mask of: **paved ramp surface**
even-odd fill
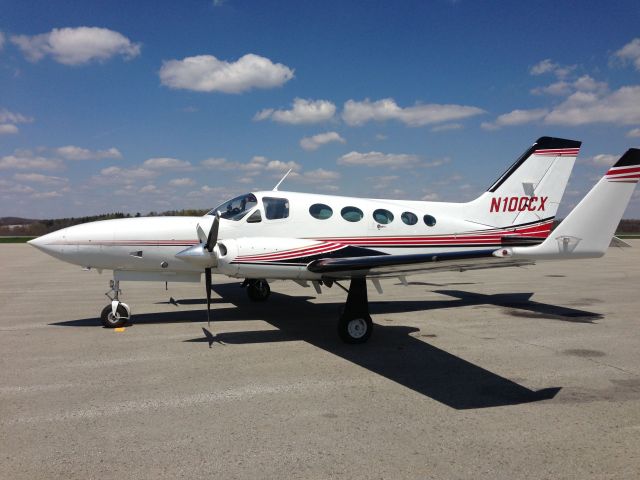
[[[124,297],[135,315],[133,324],[118,332],[102,328],[97,317],[106,302],[109,277],[58,262],[26,245],[1,245],[0,255],[0,479],[318,478],[633,479],[640,470],[640,241],[631,249],[613,249],[601,260],[547,263],[528,268],[414,276],[408,288],[393,280],[383,281],[384,296],[368,288],[375,331],[369,344],[349,347],[338,342],[335,321],[346,296],[340,288],[324,289],[321,296],[292,282],[272,282],[272,296],[266,304],[252,304],[237,283],[216,275],[212,327],[222,341],[209,346],[201,328],[206,326],[204,285],[139,283],[123,283]]]

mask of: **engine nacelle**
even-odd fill
[[[307,239],[264,237],[244,237],[236,239],[219,239],[216,247],[218,260],[217,267],[219,272],[232,277],[245,278],[290,279],[319,279],[320,275],[308,271],[306,266],[309,262],[308,258],[322,251],[326,243]]]

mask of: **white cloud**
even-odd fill
[[[0,135],[17,134],[19,130],[17,126],[12,124],[0,124]]]
[[[625,62],[630,62],[634,65],[637,70],[640,70],[640,38],[635,38],[615,53],[615,56]]]
[[[224,158],[213,157],[204,160],[199,163],[204,167],[211,169],[230,169],[234,167],[229,166],[233,164],[233,163]]]
[[[229,171],[228,170],[240,171],[247,176],[255,176],[263,172],[285,172],[290,169],[297,171],[301,170],[301,165],[293,161],[288,162],[277,160],[271,160],[263,156],[254,156],[249,162],[245,163],[230,161],[224,158],[210,158],[202,161],[201,165],[208,169]]]
[[[222,200],[231,198],[237,194],[237,190],[235,193],[226,187],[210,187],[207,185],[203,185],[200,189],[191,191],[186,194],[186,198],[206,198],[210,205],[212,204],[216,204],[216,199],[222,201]]]
[[[463,128],[463,125],[459,123],[451,123],[447,124],[441,125],[431,128],[431,132],[438,132],[447,131],[458,130]]]
[[[288,110],[282,110],[266,109],[259,112],[253,117],[255,121],[270,119],[277,122],[291,124],[307,124],[323,122],[332,119],[336,110],[335,104],[327,100],[314,100],[308,99],[294,98],[292,109]]]
[[[421,200],[426,201],[435,201],[439,200],[440,196],[438,193],[428,193],[421,198]]]
[[[304,149],[309,151],[318,149],[322,145],[333,142],[346,143],[345,139],[341,137],[338,133],[333,131],[329,132],[317,134],[310,137],[305,137],[300,140],[300,146]]]
[[[537,76],[549,73],[553,73],[557,77],[561,79],[567,76],[576,69],[576,65],[563,65],[553,62],[549,58],[541,61],[537,64],[531,67],[529,71],[531,75]]]
[[[0,157],[0,169],[47,170],[53,170],[61,168],[62,164],[59,160],[47,158],[36,154],[29,150],[16,150],[13,155],[9,155]]]
[[[553,71],[556,66],[550,59],[545,59],[530,68],[530,73],[533,75],[541,75]]]
[[[568,97],[565,101],[553,109],[544,119],[546,124],[561,125],[569,125],[573,126],[594,123],[611,123],[621,125],[627,125],[640,124],[640,86],[626,86],[607,94],[577,92]]]
[[[112,147],[106,150],[91,151],[91,150],[76,146],[70,145],[55,149],[56,154],[67,160],[86,160],[109,159],[118,159],[122,158],[122,155],[118,149]]]
[[[148,184],[139,189],[139,193],[145,194],[146,193],[160,193],[160,192],[154,184]]]
[[[68,182],[68,179],[63,177],[50,176],[36,173],[32,173],[26,174],[17,173],[12,177],[17,181],[31,183],[36,183],[48,185],[63,184]]]
[[[293,161],[285,162],[278,160],[271,160],[266,163],[265,169],[270,171],[285,172],[290,169],[294,171],[301,169],[301,166],[297,163]]]
[[[191,186],[195,184],[194,180],[190,178],[177,178],[169,181],[168,184],[171,186],[178,187]]]
[[[408,154],[389,154],[373,151],[366,153],[362,153],[353,151],[340,157],[337,162],[339,165],[352,166],[360,166],[375,167],[384,166],[392,168],[405,168],[415,166],[419,163],[419,156]]]
[[[31,187],[15,183],[7,182],[0,180],[0,192],[4,193],[19,194],[31,194],[37,191]]]
[[[143,168],[158,169],[185,169],[191,167],[191,163],[187,161],[177,159],[168,157],[159,157],[157,158],[150,158],[143,162]]]
[[[94,60],[104,61],[116,55],[121,55],[127,59],[140,55],[140,44],[133,43],[126,37],[118,32],[104,28],[92,27],[79,27],[54,29],[47,33],[33,36],[22,35],[12,36],[11,41],[18,46],[29,61],[36,62],[50,54],[56,62],[67,65],[79,65],[88,63]]]
[[[0,110],[0,135],[13,134],[17,134],[19,130],[16,124],[27,123],[33,122],[33,118],[24,115],[19,113],[15,113],[4,108]]]
[[[294,71],[285,65],[278,63],[274,64],[270,59],[253,54],[247,54],[234,62],[219,60],[211,55],[203,55],[185,58],[181,60],[174,60],[164,61],[159,73],[162,84],[171,88],[193,90],[203,92],[219,91],[226,93],[240,93],[255,88],[272,88],[280,86],[294,77]]]
[[[520,125],[543,119],[549,112],[547,109],[540,109],[522,110],[518,109],[505,114],[498,116],[494,122],[482,122],[481,127],[486,130],[496,130],[502,127]]]
[[[24,115],[19,113],[15,113],[10,111],[5,108],[0,109],[0,123],[13,123],[11,124],[28,123],[33,122],[33,118]]]
[[[312,184],[317,184],[333,182],[338,180],[342,177],[339,172],[319,168],[314,170],[303,172],[302,174],[293,172],[289,177],[294,181],[298,181],[303,183]]]
[[[599,154],[585,160],[585,162],[595,166],[600,166],[609,167],[613,165],[618,160],[619,156],[611,154]]]
[[[388,188],[390,183],[396,182],[400,177],[397,175],[387,175],[383,176],[376,176],[366,177],[367,183],[374,189],[379,190],[383,190]]]
[[[446,164],[450,162],[450,158],[446,157],[438,159],[436,159],[431,161],[423,162],[420,166],[427,168],[432,168],[441,166]]]
[[[1,30],[0,33],[0,51],[3,47],[5,42],[5,36],[3,32]]]
[[[140,167],[128,169],[116,166],[113,166],[102,169],[100,172],[100,176],[92,177],[96,182],[102,184],[131,184],[141,180],[149,180],[156,177],[158,172]]]
[[[47,192],[37,192],[32,195],[32,198],[37,199],[44,199],[57,198],[62,196],[63,195],[61,192],[55,191],[49,191]]]
[[[451,104],[418,104],[414,106],[405,108],[399,107],[391,97],[373,102],[368,99],[360,102],[349,99],[344,105],[342,117],[345,122],[352,126],[359,126],[370,121],[377,121],[398,120],[410,126],[421,126],[429,124],[442,123],[467,118],[484,113],[484,110],[477,107]]]
[[[572,82],[569,82],[565,80],[561,80],[545,87],[537,87],[530,92],[537,95],[542,94],[546,94],[558,96],[564,96],[578,91],[585,92],[605,92],[608,90],[608,86],[606,82],[599,82],[588,75],[584,75]]]
[[[634,128],[628,132],[626,136],[630,138],[640,138],[640,128]]]

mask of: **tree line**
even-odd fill
[[[12,217],[7,217],[0,219],[0,236],[38,236],[71,226],[79,224],[102,220],[108,220],[112,219],[141,217],[143,215],[139,212],[134,214],[119,212],[110,213],[91,216],[75,217],[37,220]],[[171,210],[160,212],[152,211],[143,216],[202,216],[207,213],[209,209],[185,209],[181,210]]]

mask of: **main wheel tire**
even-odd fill
[[[270,288],[268,282],[265,280],[253,280],[248,284],[247,289],[247,293],[250,299],[255,302],[263,302],[267,300],[270,294]]]
[[[373,325],[371,317],[369,315],[365,315],[354,318],[349,318],[341,316],[338,323],[338,333],[343,342],[350,344],[361,344],[367,342],[373,331]]]
[[[112,306],[109,304],[102,310],[101,315],[101,322],[105,328],[114,328],[121,327],[125,326],[129,319],[127,309],[121,304],[119,304],[116,309],[116,314],[114,315],[112,310]]]

